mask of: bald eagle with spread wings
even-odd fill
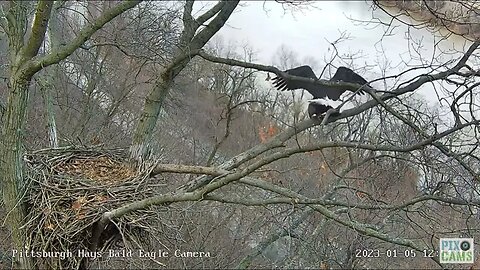
[[[309,101],[308,111],[310,118],[322,115],[330,109],[333,109],[330,100],[337,101],[344,92],[348,90],[358,94],[365,94],[365,92],[357,88],[353,89],[342,89],[335,87],[323,86],[313,82],[307,82],[296,79],[286,78],[279,75],[273,78],[273,86],[281,91],[300,89],[306,89],[313,97],[313,99]],[[341,66],[337,70],[333,77],[328,81],[335,82],[345,82],[358,84],[362,86],[370,86],[366,80],[349,68]],[[284,72],[290,75],[317,80],[319,80],[309,65],[302,66],[287,70]]]

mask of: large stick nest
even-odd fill
[[[125,158],[125,152],[120,150],[101,150],[57,149],[39,151],[26,155],[28,171],[28,178],[32,181],[27,196],[28,213],[27,230],[28,250],[33,251],[63,252],[70,251],[74,255],[63,260],[57,256],[51,257],[39,256],[35,260],[40,268],[78,268],[83,258],[78,255],[79,250],[89,251],[92,232],[96,223],[105,212],[153,195],[153,190],[148,184],[150,169],[139,170],[129,167]],[[145,232],[144,228],[149,228],[154,221],[149,219],[144,210],[126,215],[117,222],[113,222],[105,229],[98,246],[104,250],[119,240],[121,245],[125,245],[128,237]],[[139,239],[130,239],[137,243]]]

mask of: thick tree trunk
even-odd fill
[[[149,156],[153,132],[157,122],[163,103],[168,95],[173,80],[189,62],[189,58],[172,62],[175,62],[164,70],[157,81],[154,87],[146,97],[143,111],[140,117],[140,120],[136,129],[130,149],[130,156],[135,163],[141,165]],[[179,58],[186,58],[182,55],[179,55]]]
[[[13,242],[13,248],[23,248],[28,251],[30,245],[26,240],[26,235],[21,228],[25,221],[26,211],[23,200],[28,186],[25,182],[23,175],[23,150],[22,139],[26,116],[28,97],[28,87],[29,81],[24,79],[12,78],[9,91],[8,104],[5,115],[2,133],[1,167],[3,198],[5,209],[8,214],[6,218],[7,224],[10,229]],[[14,257],[14,268],[33,269],[33,263],[30,257]]]

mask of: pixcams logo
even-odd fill
[[[474,263],[474,245],[473,238],[440,238],[440,263]]]

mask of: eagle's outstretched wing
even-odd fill
[[[303,89],[308,90],[312,85],[309,83],[303,82],[296,80],[292,79],[288,79],[280,76],[273,77],[273,84],[277,89],[282,91],[287,90]],[[304,65],[306,66],[302,66],[287,70],[284,72],[290,75],[297,76],[305,78],[318,79],[310,66]]]
[[[352,70],[346,67],[340,66],[342,67],[339,67],[334,75],[330,80],[331,81],[341,81],[351,83],[355,83],[360,85],[364,85],[370,87],[371,87],[365,79],[356,73]],[[363,91],[359,91],[358,94],[365,94],[365,92]],[[351,91],[355,91],[358,89],[347,89]]]
[[[339,89],[334,87],[322,86],[312,82],[305,82],[294,79],[288,79],[281,76],[273,77],[273,84],[277,89],[282,91],[286,90],[305,89],[312,95],[314,99],[327,97],[333,100],[338,100],[339,98],[345,91],[344,89]],[[341,81],[360,84],[362,85],[367,84],[367,81],[347,67],[339,67],[337,71],[330,81]],[[284,71],[290,75],[297,76],[305,78],[318,79],[310,66],[305,65]],[[348,89],[355,92],[358,89]]]

